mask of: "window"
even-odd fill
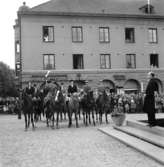
[[[103,69],[110,69],[111,67],[111,63],[110,54],[101,54],[100,57],[100,68]]]
[[[157,39],[158,41],[157,36],[157,28],[149,28],[148,31],[149,39],[149,43],[157,43]]]
[[[150,66],[157,67],[159,67],[158,58],[158,54],[150,54]]]
[[[136,55],[134,54],[127,54],[126,57],[126,64],[127,68],[136,68]]]
[[[16,41],[15,48],[16,49],[16,53],[20,53],[20,46],[19,41]]]
[[[72,41],[75,42],[82,42],[83,40],[83,36],[82,27],[72,27]]]
[[[52,26],[43,26],[43,41],[46,42],[54,42],[54,27]]]
[[[21,65],[19,61],[17,62],[16,63],[16,76],[19,76],[21,68]]]
[[[55,69],[55,55],[51,54],[47,54],[43,55],[43,65],[45,70],[51,69]]]
[[[128,43],[134,43],[135,41],[135,32],[134,28],[125,28],[125,42]]]
[[[109,27],[100,27],[99,30],[99,42],[106,43],[104,42],[109,42]]]
[[[83,60],[83,55],[81,54],[74,54],[73,57],[73,69],[84,69]]]

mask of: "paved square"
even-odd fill
[[[35,131],[30,130],[26,132],[24,130],[24,119],[18,120],[16,116],[8,116],[0,115],[0,167],[74,167],[139,167],[161,167],[163,166],[140,153],[130,148],[116,140],[110,137],[105,135],[97,130],[98,125],[96,127],[90,126],[85,128],[81,123],[80,128],[71,127],[73,128],[67,128],[67,122],[62,122],[60,125],[60,129],[55,129],[47,128],[45,123],[41,122],[37,124],[37,127]],[[100,126],[106,126],[105,124]],[[111,126],[110,124],[107,126]]]

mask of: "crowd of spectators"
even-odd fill
[[[0,113],[13,114],[19,114],[17,113],[21,110],[20,101],[18,97],[0,97]]]
[[[119,103],[122,104],[126,113],[143,113],[144,95],[143,93],[140,93],[136,94],[114,94],[112,95],[115,100]],[[21,109],[21,105],[20,100],[18,97],[11,97],[3,98],[5,97],[0,97],[0,113],[14,114],[18,114],[19,113]],[[156,94],[155,97],[155,105],[156,113],[164,112],[164,94]]]
[[[144,101],[145,94],[141,93],[137,93],[139,94],[120,94],[122,95],[115,94],[113,95],[114,97],[118,102],[118,104],[122,104],[126,113],[143,113],[143,109]],[[164,94],[156,94],[155,97],[155,107],[156,113],[159,113],[164,112]]]

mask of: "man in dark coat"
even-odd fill
[[[74,93],[77,92],[77,86],[75,85],[73,80],[69,81],[72,83],[68,86],[68,94],[69,96]]]
[[[155,78],[154,80],[155,74],[153,72],[149,72],[148,75],[149,82],[148,83],[146,90],[146,95],[144,101],[144,112],[146,112],[148,116],[148,120],[149,126],[154,126],[156,125],[155,112],[155,98],[154,96],[155,92],[158,92],[158,85],[155,80]]]
[[[32,97],[34,96],[35,90],[33,86],[32,87],[31,82],[29,82],[28,85],[28,87],[26,87],[25,92]]]

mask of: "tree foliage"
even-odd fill
[[[17,96],[18,94],[16,87],[14,80],[15,81],[14,77],[15,78],[14,70],[12,70],[8,67],[10,66],[8,66],[2,62],[0,62],[0,96],[6,97],[7,96]]]

